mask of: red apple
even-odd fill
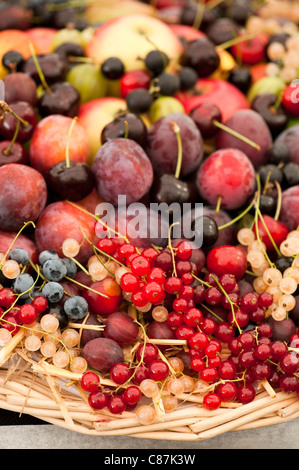
[[[101,145],[100,139],[102,130],[104,127],[114,119],[119,111],[126,110],[126,103],[124,99],[112,97],[105,97],[90,101],[82,105],[81,106],[78,115],[78,123],[80,123],[85,130],[88,138],[91,149],[91,153],[90,162],[92,162]]]
[[[72,118],[60,115],[50,115],[40,121],[34,132],[31,140],[29,157],[30,161],[30,165],[44,175],[46,175],[49,169],[57,163],[65,160],[68,140],[69,140],[69,159],[72,161],[83,163],[88,163],[90,156],[90,146],[87,134],[83,126],[77,122],[74,126],[70,138],[68,139],[69,130],[72,123]]]
[[[37,27],[26,30],[26,34],[27,34],[34,47],[35,52],[38,54],[47,54],[53,51],[51,49],[51,44],[53,39],[57,32],[57,30],[52,28],[44,27]]]
[[[179,24],[170,24],[169,26],[174,33],[175,33],[177,37],[181,37],[187,41],[191,41],[196,39],[200,37],[204,37],[207,35],[201,31],[192,27],[192,26],[185,25]]]
[[[182,103],[187,114],[201,103],[210,103],[216,105],[220,109],[222,116],[224,122],[234,115],[237,110],[244,109],[249,109],[250,105],[247,99],[243,93],[233,85],[224,80],[207,78],[203,79],[199,79],[195,87],[195,89],[198,94],[193,95],[189,92],[180,93],[175,97]]]
[[[112,56],[117,57],[123,62],[126,72],[140,68],[144,68],[144,64],[143,60],[149,51],[157,48],[165,52],[171,61],[175,61],[184,48],[176,35],[167,24],[157,18],[148,15],[138,14],[132,14],[130,15],[120,16],[112,20],[108,21],[97,29],[92,39],[87,46],[85,52],[87,56],[95,59],[100,63]]]
[[[37,171],[29,166],[17,163],[10,163],[0,167],[0,226],[3,231],[19,231],[25,223],[30,221],[35,222],[45,207],[47,199],[47,187],[44,177]]]
[[[76,203],[76,207],[65,201],[58,201],[47,206],[40,216],[35,228],[35,237],[36,245],[39,251],[48,250],[52,250],[63,256],[61,248],[64,240],[68,238],[75,238],[80,244],[83,242],[78,255],[76,258],[80,263],[86,263],[89,258],[93,253],[92,247],[86,239],[83,241],[84,233],[91,243],[96,244],[97,240],[94,229],[95,223],[95,219],[89,214],[83,211],[80,205]]]

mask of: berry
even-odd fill
[[[82,377],[80,382],[81,388],[85,391],[90,393],[91,392],[97,391],[100,385],[100,379],[99,375],[94,372],[90,371],[85,373],[84,373]]]

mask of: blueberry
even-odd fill
[[[88,304],[86,300],[82,297],[80,296],[72,296],[65,301],[64,306],[64,310],[67,316],[72,319],[77,320],[84,318],[87,315],[88,311]]]
[[[68,258],[62,258],[62,262],[65,264],[67,271],[66,276],[73,279],[76,276],[77,272],[77,266],[75,262],[72,259]]]
[[[17,261],[20,264],[24,266],[29,262],[29,255],[27,251],[21,248],[15,248],[9,251],[9,259]]]
[[[59,259],[50,259],[45,262],[42,267],[42,271],[47,280],[52,281],[58,282],[60,281],[66,276],[67,272],[67,268],[65,264],[62,260],[58,258]]]
[[[57,259],[59,258],[58,254],[54,251],[48,250],[43,250],[39,255],[39,261],[40,265],[42,265],[48,260],[53,259]]]
[[[28,298],[34,286],[34,280],[32,276],[30,274],[26,273],[21,273],[15,280],[13,284],[13,288],[14,292],[18,295],[22,294],[20,298]]]
[[[51,281],[44,285],[44,286],[42,290],[42,295],[46,297],[47,298],[49,302],[54,304],[60,301],[64,295],[64,291],[62,285],[57,282],[51,282]]]

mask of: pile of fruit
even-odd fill
[[[0,366],[8,367],[17,349],[30,364],[40,364],[52,375],[71,379],[93,411],[115,417],[132,410],[140,424],[148,425],[190,400],[209,410],[252,403],[261,389],[299,394],[299,80],[299,16],[297,1],[205,0],[102,1],[18,0],[0,3],[0,75],[1,81],[0,124]],[[113,229],[96,211],[103,202],[118,208],[120,195],[126,198],[127,204],[142,203],[145,208],[146,233],[136,238],[129,231],[134,216],[128,211]],[[190,206],[190,227],[175,238],[170,216],[166,232],[153,237],[150,227],[163,221],[151,207],[152,203],[176,207]],[[194,233],[203,240],[200,246],[194,244]],[[202,203],[202,214],[197,215],[197,203]]]

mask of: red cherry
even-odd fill
[[[120,93],[122,98],[126,98],[128,94],[132,92],[133,90],[141,88],[145,89],[149,89],[150,84],[151,80],[149,73],[143,70],[134,70],[126,73],[121,77],[120,82]]]
[[[288,113],[294,117],[299,117],[299,98],[298,100],[299,92],[299,85],[297,84],[288,84],[284,89],[282,97],[282,105],[283,107],[287,112]]]
[[[207,256],[206,262],[207,264],[207,268],[210,272],[220,276],[224,274],[233,274],[237,280],[240,280],[244,275],[247,268],[247,260],[245,251],[241,247],[235,246],[225,245],[227,246],[219,246],[211,249]]]
[[[232,46],[231,51],[234,57],[237,58],[237,57],[241,58],[243,64],[252,65],[258,64],[258,63],[262,62],[265,57],[265,41],[263,36],[259,36]]]
[[[273,217],[267,215],[263,215],[263,221],[261,220],[258,221],[258,231],[261,239],[265,244],[268,251],[274,251],[274,246],[267,232],[269,232],[271,236],[277,247],[284,241],[287,236],[289,232],[288,227],[284,223],[280,221],[276,221]],[[256,235],[256,230],[254,227],[254,232]],[[264,227],[264,222],[267,228]]]

